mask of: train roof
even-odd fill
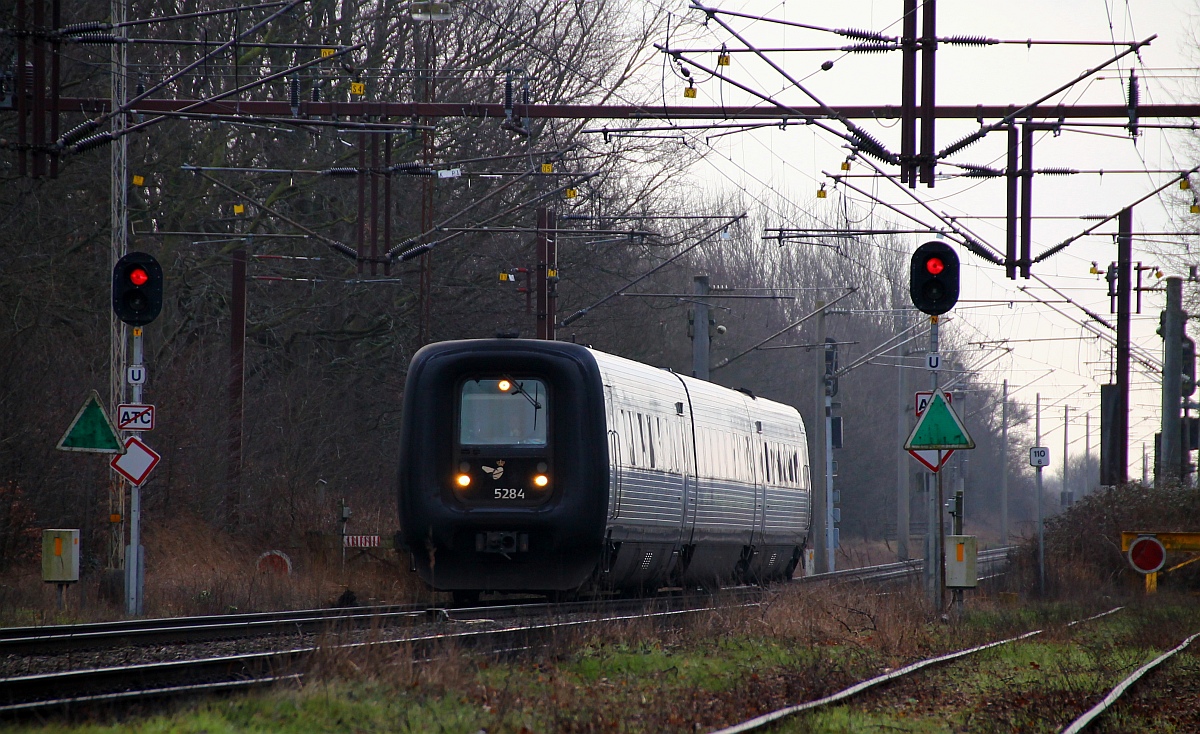
[[[514,350],[524,350],[532,353],[553,354],[568,356],[586,363],[591,363],[602,369],[608,366],[618,367],[625,372],[651,371],[655,374],[669,372],[683,381],[694,394],[716,391],[729,399],[736,398],[749,401],[757,413],[774,413],[779,415],[799,418],[799,412],[792,406],[706,381],[571,342],[514,338],[490,338],[447,341],[439,342],[425,346],[414,355],[413,362],[414,366],[439,354],[467,351],[482,352],[510,352]]]

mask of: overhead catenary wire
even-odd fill
[[[566,326],[585,316],[593,310],[619,295],[627,288],[635,285],[659,270],[674,262],[692,250],[716,236],[733,224],[747,217],[745,212],[729,218],[725,224],[718,228],[714,229],[690,245],[684,248],[664,261],[620,288],[603,297],[589,306],[580,309],[559,322],[559,326]]]

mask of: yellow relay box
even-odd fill
[[[956,535],[946,535],[945,540],[945,583],[947,588],[973,588],[977,586],[977,571],[976,567],[977,551],[977,540],[976,536]]]
[[[77,582],[79,578],[80,555],[79,553],[79,529],[45,529],[42,534],[42,572],[44,581],[58,583]]]

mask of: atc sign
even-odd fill
[[[153,430],[155,426],[155,411],[153,405],[130,404],[119,404],[117,412],[117,430],[132,431],[146,431]]]

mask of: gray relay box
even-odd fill
[[[79,529],[45,529],[42,534],[42,569],[44,582],[59,583],[77,582],[79,578],[80,554]]]
[[[977,540],[976,536],[956,535],[946,535],[945,540],[945,568],[946,588],[973,588],[977,586],[977,571],[976,567],[977,551]]]

